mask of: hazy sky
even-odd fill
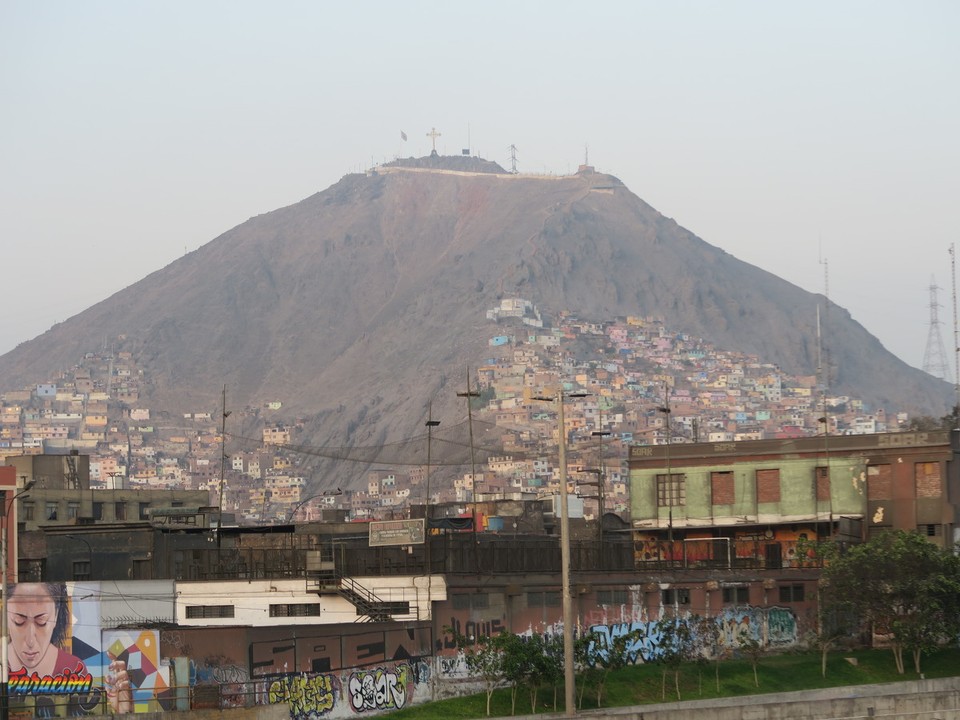
[[[921,368],[929,332],[931,278],[939,287],[941,331],[948,362],[955,360],[950,245],[960,241],[960,2],[950,1],[758,2],[319,2],[3,0],[0,4],[0,223],[4,288],[0,327],[0,354],[92,305],[255,215],[294,203],[373,163],[430,151],[429,129],[436,126],[443,155],[468,147],[508,168],[510,144],[518,146],[520,171],[566,173],[576,169],[588,145],[591,164],[622,179],[635,194],[710,243],[813,292],[824,292],[824,258],[828,259],[830,296],[902,359]]]

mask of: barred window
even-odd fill
[[[685,506],[685,475],[671,473],[668,478],[667,474],[657,475],[657,499],[659,507],[681,506]]]
[[[598,605],[624,605],[628,603],[628,592],[624,589],[610,589],[606,590],[597,590],[597,601]]]
[[[488,593],[458,593],[452,595],[453,608],[457,610],[484,609],[489,608],[489,597]]]
[[[728,604],[737,604],[742,605],[749,604],[749,587],[742,586],[723,587],[723,603]]]
[[[320,607],[319,603],[290,603],[288,604],[271,604],[269,608],[269,613],[271,617],[295,617],[320,616]]]
[[[682,605],[686,605],[690,604],[690,590],[687,588],[673,588],[662,590],[662,605],[673,605],[677,604]]]
[[[186,615],[187,619],[233,618],[235,609],[233,605],[203,605],[199,606],[186,606]]]
[[[527,608],[558,607],[561,605],[561,593],[557,591],[536,591],[527,593]]]
[[[791,602],[803,602],[805,593],[803,584],[795,584],[793,585],[781,585],[779,588],[779,601],[784,603]]]

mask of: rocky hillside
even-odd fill
[[[293,205],[252,219],[0,358],[0,390],[19,388],[52,376],[107,340],[138,354],[151,379],[146,403],[170,411],[217,410],[222,386],[227,385],[230,404],[239,407],[282,399],[285,411],[311,418],[310,441],[316,444],[376,444],[419,431],[430,400],[436,414],[462,387],[464,368],[488,356],[484,313],[502,297],[520,296],[555,312],[568,308],[584,319],[646,314],[664,317],[670,326],[703,337],[720,347],[751,352],[795,375],[816,373],[816,306],[822,299],[713,247],[644,203],[613,176],[586,171],[570,177],[514,176],[491,163],[464,165],[462,158],[409,160],[367,175],[348,175],[327,189]],[[823,320],[832,367],[831,391],[858,396],[878,407],[943,415],[951,402],[952,387],[900,362],[843,309],[832,305]]]

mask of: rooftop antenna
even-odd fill
[[[589,146],[586,142],[585,145],[585,155],[584,164],[585,166],[589,166]]]
[[[518,174],[517,165],[517,149],[515,145],[511,144],[508,149],[510,150],[511,154],[510,158],[511,162],[511,174]]]
[[[952,243],[949,248],[949,253],[951,258],[952,291],[953,313],[954,338],[955,388],[955,406],[954,411],[960,423],[960,336],[958,336],[958,315],[957,290],[955,254],[954,246]]]
[[[935,283],[935,279],[931,276],[931,283],[929,287],[929,305],[930,317],[928,334],[922,369],[926,372],[942,380],[946,380],[949,374],[944,347],[940,330],[940,322],[938,316],[938,309],[939,305],[937,293],[939,289]]]

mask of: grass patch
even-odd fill
[[[841,654],[832,654],[828,661],[827,678],[821,677],[820,656],[816,653],[793,653],[765,656],[758,665],[759,688],[755,685],[753,669],[748,660],[730,660],[722,662],[719,668],[720,688],[718,693],[714,665],[685,665],[680,672],[681,700],[697,700],[904,681],[919,679],[912,669],[901,675],[897,674],[892,653],[888,650],[859,650]],[[665,699],[662,694],[664,669],[657,664],[634,665],[609,674],[603,694],[603,708],[677,701],[676,690],[672,671],[667,671]],[[389,715],[398,720],[444,720],[486,718],[485,695],[480,694],[410,706]],[[943,649],[923,657],[922,670],[927,679],[960,675],[960,649]],[[502,688],[494,693],[491,709],[492,716],[511,716],[510,690]],[[542,688],[538,696],[538,713],[552,713],[554,692],[551,688]],[[516,715],[531,715],[527,691],[521,688],[517,700]],[[595,687],[587,686],[581,706],[584,710],[597,708]],[[563,710],[563,686],[557,688],[557,713]],[[847,657],[856,659],[856,665],[846,661]]]

